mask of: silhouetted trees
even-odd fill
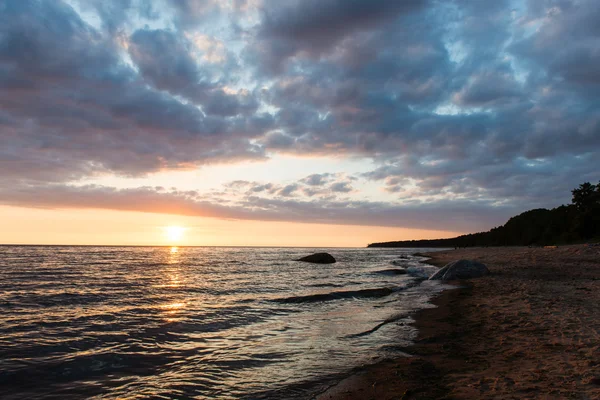
[[[593,237],[600,234],[598,227],[600,224],[600,181],[597,185],[593,185],[588,182],[585,182],[578,187],[580,188],[572,190],[572,203],[578,211],[577,218],[577,232],[580,237],[585,238]]]
[[[551,210],[543,209],[530,210],[511,218],[502,226],[493,228],[490,231],[464,235],[454,238],[447,239],[419,240],[377,243],[370,244],[369,247],[446,247],[501,246],[565,244],[600,240],[600,182],[596,185],[586,182],[572,191],[572,204],[560,206]]]
[[[600,181],[598,185],[593,185],[589,182],[585,182],[579,186],[579,188],[572,190],[572,203],[578,210],[582,211],[586,211],[598,206],[600,202]]]

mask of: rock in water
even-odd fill
[[[488,268],[483,264],[475,261],[463,259],[451,262],[446,265],[429,278],[431,280],[442,280],[444,281],[462,279],[467,279],[480,277],[489,274]]]
[[[334,263],[336,262],[335,258],[331,255],[327,253],[317,253],[298,259],[297,261],[307,262],[311,263],[326,264]]]

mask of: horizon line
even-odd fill
[[[102,244],[22,244],[0,243],[0,247],[12,247],[10,246],[19,247],[161,247],[170,248],[174,247],[181,248],[198,248],[202,247],[207,248],[211,247],[228,248],[337,248],[341,249],[348,248],[367,248],[368,245],[362,246],[296,246],[274,245],[271,246],[267,245],[134,245],[130,244],[124,245]]]

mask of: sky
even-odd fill
[[[445,0],[0,0],[0,243],[51,244],[361,246],[378,241],[445,237],[491,229],[524,210],[570,203],[570,191],[584,181],[600,180],[600,3],[595,0]],[[168,227],[180,227],[177,238]]]

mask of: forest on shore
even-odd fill
[[[446,248],[457,247],[558,245],[588,242],[596,242],[600,240],[600,181],[596,186],[586,181],[577,188],[572,190],[572,203],[551,209],[535,209],[527,211],[509,219],[504,225],[494,228],[489,231],[462,235],[454,238],[417,240],[376,243],[369,244],[368,247],[411,247],[415,248],[436,247],[442,247]]]

